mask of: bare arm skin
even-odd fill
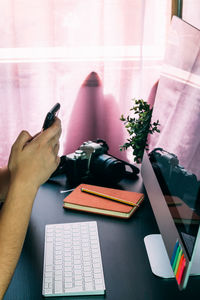
[[[6,168],[0,168],[0,202],[4,202],[7,194],[10,180],[10,173],[8,169],[8,167],[4,167]]]
[[[59,144],[59,139],[61,132],[60,120],[56,118],[56,120],[51,127],[41,133],[29,143],[27,143],[31,138],[28,132],[25,131],[21,132],[13,146],[11,152],[8,165],[10,182],[6,199],[0,212],[0,298],[2,300],[12,277],[22,249],[31,213],[33,203],[37,192],[40,185],[44,183],[54,171],[58,165],[60,160],[58,156]]]

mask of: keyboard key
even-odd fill
[[[47,296],[51,294],[52,294],[52,289],[48,288],[44,290],[46,296],[47,294]]]
[[[62,274],[56,275],[55,273],[55,280],[62,280]]]
[[[62,281],[55,281],[55,293],[62,293]]]

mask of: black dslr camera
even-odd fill
[[[174,154],[166,151],[161,148],[155,148],[149,155],[151,163],[156,175],[159,182],[162,190],[165,195],[171,195],[180,197],[183,200],[191,207],[195,207],[199,192],[200,182],[198,182],[196,175],[190,172],[183,167],[179,163],[178,157]]]
[[[51,177],[56,176],[60,174],[65,174],[67,177],[67,179],[71,185],[77,185],[82,182],[87,182],[94,178],[98,181],[103,182],[107,182],[113,184],[119,182],[124,176],[129,175],[135,177],[139,173],[139,169],[136,167],[113,156],[108,154],[108,150],[109,148],[105,141],[99,139],[95,141],[89,141],[85,142],[73,153],[63,156],[61,156],[61,160],[57,170],[53,173]],[[131,172],[126,170],[126,166],[129,166],[131,168]]]

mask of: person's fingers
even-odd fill
[[[56,165],[57,168],[60,162],[60,157],[58,156],[56,156],[56,163],[57,167]]]
[[[59,144],[60,134],[56,134],[54,137],[49,140],[48,139],[48,144],[52,146],[53,147],[55,147],[55,145]]]
[[[30,142],[34,139],[39,135],[41,134],[41,131],[37,133],[28,141]]]
[[[58,139],[60,136],[62,131],[61,127],[61,123],[60,118],[59,120],[56,116],[55,119],[55,120],[51,126],[42,132],[43,136],[45,136],[46,139],[49,140],[56,138]]]
[[[59,150],[59,146],[60,146],[58,142],[54,147],[54,152],[57,157],[57,155]]]
[[[19,135],[16,140],[14,144],[13,145],[13,149],[16,149],[17,148],[21,150],[23,149],[25,145],[32,137],[27,131],[23,130]]]

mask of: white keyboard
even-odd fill
[[[100,248],[97,226],[97,224],[94,220],[93,222],[85,222],[71,223],[46,225],[45,232],[44,268],[43,271],[43,290],[42,292],[43,296],[67,296],[90,295],[101,295],[105,293],[105,287],[103,271]]]

